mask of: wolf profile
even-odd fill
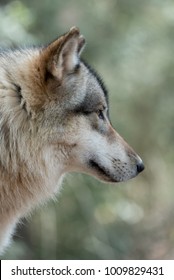
[[[2,252],[8,244],[16,225],[20,218],[28,214],[32,209],[57,193],[64,175],[69,172],[83,172],[94,176],[101,180],[112,183],[125,181],[134,177],[144,169],[142,160],[114,129],[110,123],[108,107],[108,94],[103,82],[96,72],[84,61],[79,57],[85,45],[85,39],[80,33],[78,28],[74,27],[68,32],[46,46],[12,50],[0,51],[0,247]]]

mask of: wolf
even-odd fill
[[[64,176],[69,172],[80,172],[89,174],[105,182],[113,183],[125,181],[134,177],[145,168],[142,160],[114,129],[111,124],[109,117],[108,93],[102,80],[93,68],[80,57],[86,43],[78,28],[74,27],[48,45],[21,49],[8,49],[0,52],[0,248],[1,254],[9,244],[17,223],[33,209],[58,193]]]

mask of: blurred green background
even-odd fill
[[[88,176],[77,174],[70,174],[64,182],[64,186],[57,201],[52,201],[40,209],[36,211],[19,225],[15,236],[15,240],[2,259],[174,259],[174,172],[173,168],[174,156],[174,0],[168,0],[106,0],[95,1],[77,0],[10,1],[0,0],[0,43],[2,47],[11,46],[43,44],[47,43],[68,30],[72,26],[77,25],[86,39],[87,45],[83,55],[88,62],[99,71],[105,82],[110,93],[110,112],[112,123],[117,130],[141,156],[145,162],[146,170],[136,178],[127,182],[114,185],[103,184]]]

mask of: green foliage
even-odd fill
[[[85,175],[70,175],[64,183],[64,187],[57,202],[51,202],[43,209],[39,210],[19,227],[14,245],[8,250],[4,258],[23,259],[174,259],[174,226],[173,219],[174,205],[173,201],[174,191],[173,185],[174,179],[173,171],[174,149],[174,112],[173,108],[174,100],[174,58],[173,54],[174,38],[174,2],[170,0],[165,1],[159,0],[140,1],[136,0],[110,0],[90,1],[80,0],[62,0],[25,1],[4,1],[0,8],[0,37],[2,46],[6,45],[46,43],[65,32],[72,26],[77,25],[86,38],[87,44],[84,56],[102,75],[110,92],[110,111],[112,123],[117,129],[144,159],[146,168],[142,175],[124,184],[112,185],[103,184]]]

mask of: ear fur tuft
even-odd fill
[[[80,31],[78,27],[74,26],[72,28],[71,26],[69,33],[73,34],[77,33],[75,34],[80,35]]]

